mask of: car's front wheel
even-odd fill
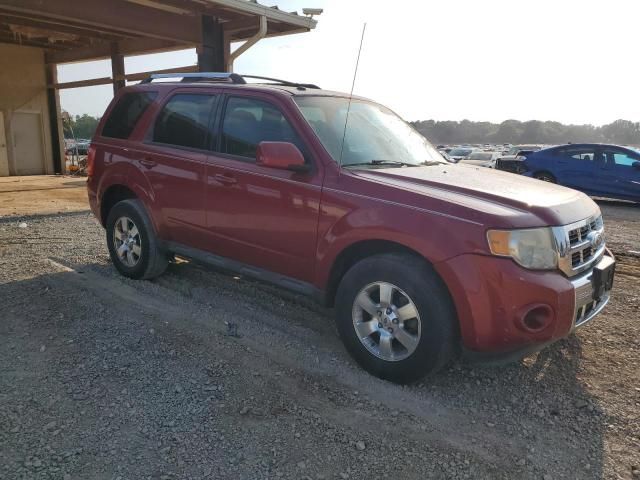
[[[337,327],[347,350],[362,367],[378,377],[400,383],[411,382],[439,369],[451,359],[455,349],[456,329],[456,315],[447,289],[433,269],[422,260],[411,255],[394,253],[372,256],[357,263],[345,275],[340,284],[336,298]]]
[[[150,279],[162,275],[168,264],[168,256],[161,250],[150,219],[144,208],[143,204],[138,200],[131,199],[121,201],[112,207],[107,217],[106,228],[108,249],[113,263],[116,268],[122,275],[135,279]]]

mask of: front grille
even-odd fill
[[[581,221],[561,228],[558,234],[558,239],[559,243],[563,248],[560,249],[560,267],[563,272],[569,276],[575,275],[588,269],[604,252],[604,242],[603,238],[604,232],[602,217],[598,217]]]
[[[522,161],[520,160],[511,160],[497,159],[494,167],[498,170],[506,171],[519,174],[524,172],[526,170]]]

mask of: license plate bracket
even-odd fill
[[[599,263],[594,267],[592,275],[593,295],[593,299],[597,301],[601,300],[605,293],[606,292],[612,289],[615,273],[615,260],[611,257],[605,255]]]

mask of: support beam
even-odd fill
[[[23,35],[18,35],[10,31],[4,30],[0,26],[0,43],[6,43],[39,48],[48,49],[59,51],[66,50],[78,45],[77,43],[62,42],[52,43],[45,38],[29,38]]]
[[[201,42],[197,49],[199,71],[222,72],[226,71],[225,64],[225,41],[222,26],[217,18],[206,15],[201,15]]]
[[[1,0],[0,6],[3,10],[22,15],[35,20],[43,19],[62,20],[99,28],[105,25],[117,32],[163,39],[195,43],[199,42],[198,16],[177,15],[160,10],[150,8],[123,0],[82,0],[81,5],[67,0]]]
[[[54,170],[55,174],[63,174],[66,167],[63,163],[64,156],[62,152],[62,146],[60,142],[61,133],[58,118],[61,111],[58,91],[49,86],[57,83],[57,65],[45,65],[45,71],[46,81],[48,86],[47,91],[47,100],[49,115],[49,120],[51,141]]]
[[[124,87],[126,85],[125,78],[125,69],[124,56],[118,52],[118,44],[115,42],[111,44],[111,62],[113,85],[113,91],[115,95],[119,89]]]
[[[139,39],[131,39],[118,42],[118,52],[125,56],[139,54],[145,54],[156,53],[186,49],[195,47],[197,42],[191,43],[182,43],[173,41],[145,38]],[[111,43],[100,43],[94,45],[70,50],[54,52],[47,52],[46,57],[46,63],[71,63],[92,60],[109,59],[111,56]]]
[[[115,80],[111,77],[101,77],[97,78],[77,81],[58,83],[48,84],[48,88],[52,88],[58,90],[65,89],[78,88],[92,86],[113,84]],[[148,78],[151,74],[158,73],[190,73],[199,71],[197,65],[191,65],[189,66],[177,67],[173,68],[128,74],[123,77],[125,81],[140,81]]]
[[[0,7],[0,23],[11,25],[18,25],[48,30],[81,36],[87,38],[93,38],[110,41],[122,40],[122,34],[117,34],[105,32],[100,29],[88,28],[81,26],[72,24],[68,22],[56,21],[41,20],[37,21],[20,15],[13,15],[5,14]]]
[[[160,70],[156,70],[131,74],[126,74],[126,81],[141,81],[147,78],[152,74],[178,73],[191,73],[199,71],[197,65],[191,65],[189,66],[172,68]]]

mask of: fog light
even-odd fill
[[[553,311],[549,305],[536,305],[534,306],[529,306],[524,309],[524,314],[519,316],[519,321],[517,322],[521,328],[526,331],[534,333],[539,332],[548,327],[553,320],[554,316]]]

